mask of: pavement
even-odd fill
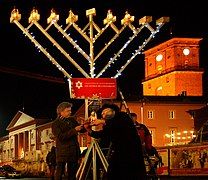
[[[208,176],[159,176],[157,179],[151,178],[148,180],[208,180]],[[50,178],[46,177],[39,177],[41,178],[36,177],[34,178],[20,178],[18,179],[29,180],[50,180]],[[7,179],[5,178],[0,178],[1,179]],[[65,179],[64,177],[63,180]],[[10,180],[12,180],[11,178]],[[17,180],[16,178],[15,180]]]

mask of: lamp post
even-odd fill
[[[141,116],[141,123],[144,124],[144,108],[145,100],[143,98],[141,101],[141,106],[140,110]]]

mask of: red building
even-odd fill
[[[196,38],[173,38],[159,45],[144,52],[145,56],[145,79],[143,82],[143,96],[176,96],[180,95],[193,96],[203,96],[202,87],[202,78],[203,70],[199,66],[199,44],[202,39]]]

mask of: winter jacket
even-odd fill
[[[56,145],[56,161],[59,162],[76,162],[79,160],[80,156],[80,148],[77,137],[78,133],[75,129],[75,127],[79,125],[79,124],[76,119],[77,118],[70,116],[72,117],[62,119],[58,117],[52,124],[52,132],[55,137]]]

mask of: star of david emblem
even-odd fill
[[[78,81],[76,82],[76,86],[79,90],[82,86],[83,88],[82,82]]]

